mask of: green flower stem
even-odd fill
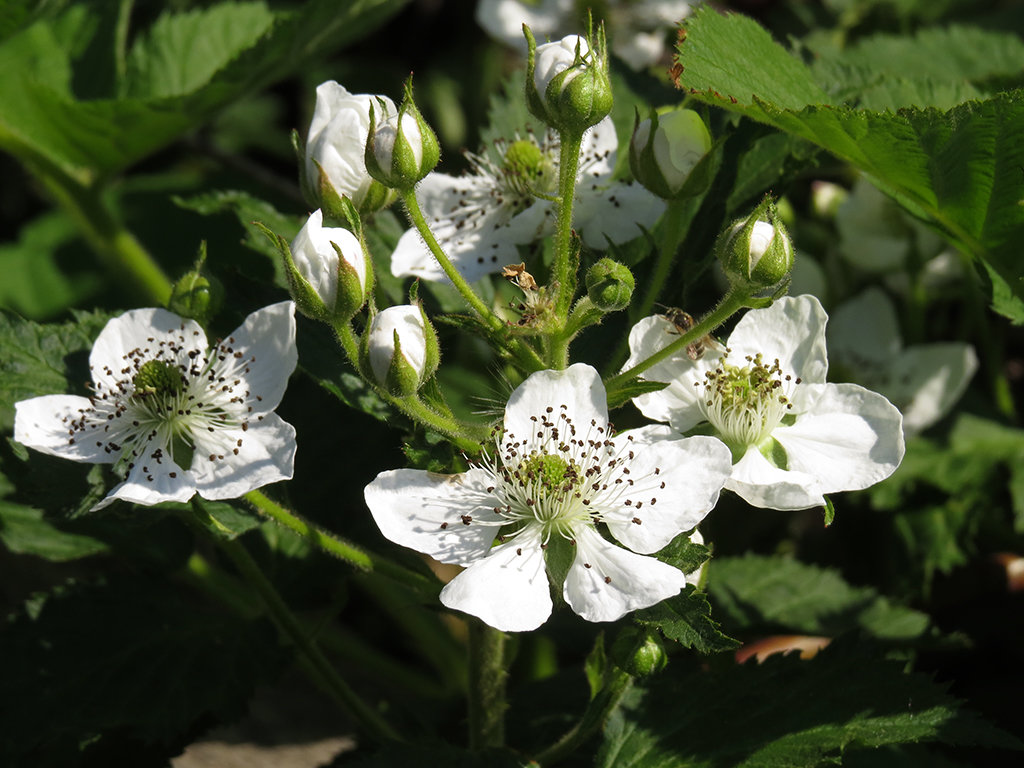
[[[736,312],[748,305],[751,297],[739,291],[732,290],[722,300],[716,308],[709,313],[692,328],[673,342],[631,368],[606,380],[606,389],[610,392],[634,378],[654,365],[670,357],[696,340],[704,337],[717,328]]]
[[[507,324],[487,306],[453,265],[434,237],[419,206],[414,188],[401,193],[410,220],[421,236],[446,275],[463,298],[475,312],[492,334],[498,337],[505,348],[529,371],[542,370],[546,366],[534,349],[519,339],[505,337]]]
[[[558,762],[571,755],[589,740],[604,724],[612,712],[617,708],[632,682],[632,677],[620,669],[614,667],[608,674],[603,687],[588,704],[580,721],[554,744],[533,757],[533,763],[547,766]]]
[[[375,573],[407,586],[426,599],[432,601],[437,597],[439,586],[436,580],[410,570],[379,555],[370,553],[336,535],[323,530],[264,495],[261,491],[257,490],[245,494],[243,498],[262,515],[297,533],[320,549],[364,572]]]
[[[214,541],[234,565],[245,580],[257,591],[279,631],[292,642],[300,654],[299,661],[310,667],[327,690],[358,723],[373,740],[380,742],[401,740],[397,732],[373,709],[356,694],[341,677],[288,607],[281,596],[240,541],[218,537],[209,530],[202,519],[209,517],[200,500],[192,505],[197,517],[190,518],[193,522],[192,527]]]
[[[469,741],[471,750],[480,750],[492,747],[503,747],[505,738],[504,718],[507,707],[506,696],[507,671],[504,651],[506,638],[504,634],[476,619],[470,619],[468,623],[469,635]]]
[[[429,699],[444,695],[443,686],[431,678],[388,657],[353,633],[343,630],[332,624],[324,625],[320,622],[303,621],[304,631],[309,637],[315,634],[324,649],[383,679],[401,686],[411,694]],[[190,586],[222,604],[243,619],[252,620],[267,613],[263,607],[238,579],[226,573],[198,553],[193,553],[179,576]]]
[[[685,239],[694,216],[703,197],[695,198],[670,199],[667,208],[661,219],[662,225],[660,235],[658,257],[646,291],[640,302],[630,307],[630,320],[634,323],[641,318],[650,315],[654,305],[661,293],[675,263],[679,246]]]
[[[51,195],[75,220],[90,245],[111,273],[125,278],[139,294],[137,303],[165,306],[171,295],[172,283],[152,257],[127,229],[115,220],[100,199],[98,191],[67,176],[42,172],[40,177]]]
[[[563,132],[560,135],[559,177],[557,220],[552,277],[558,288],[555,310],[557,318],[566,318],[572,301],[576,282],[570,257],[572,244],[572,221],[580,151],[583,132]]]
[[[410,418],[431,429],[448,437],[453,444],[466,453],[474,455],[480,452],[482,443],[488,439],[490,434],[490,427],[482,424],[469,424],[458,420],[446,414],[439,413],[422,402],[417,396],[395,397],[372,381],[367,380],[380,397]],[[341,345],[353,366],[359,371],[359,346],[351,326],[347,323],[340,323],[333,327]]]

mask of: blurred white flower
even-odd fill
[[[670,384],[665,389],[636,397],[633,402],[649,418],[667,422],[681,435],[706,421],[731,451],[734,464],[726,486],[754,506],[788,510],[824,505],[824,493],[867,488],[892,474],[902,460],[904,445],[900,412],[884,397],[857,385],[826,383],[825,325],[828,318],[815,296],[779,298],[770,308],[749,311],[740,319],[729,338],[724,351],[712,347],[696,362],[684,351],[649,368],[642,377]],[[656,315],[640,321],[630,332],[631,356],[624,367],[631,367],[671,343],[678,334],[666,319]]]
[[[495,162],[488,154],[467,155],[474,172],[458,177],[436,172],[428,174],[416,188],[417,198],[436,240],[462,275],[471,282],[506,265],[520,260],[516,246],[532,244],[540,237],[553,232],[556,204],[549,198],[558,192],[558,164],[559,144],[557,135],[549,131],[542,138],[532,137],[502,143],[495,149],[503,161]],[[666,207],[664,202],[639,185],[611,181],[619,141],[611,119],[607,117],[587,132],[582,140],[573,224],[589,248],[605,249],[609,241],[620,244],[641,235],[643,228],[651,229]],[[394,276],[412,276],[439,282],[447,278],[414,228],[403,233],[392,256],[391,268]]]
[[[635,70],[650,66],[660,61],[668,50],[666,43],[673,38],[675,26],[690,13],[693,3],[676,0],[611,0],[601,5],[613,53]],[[586,19],[579,14],[580,4],[572,0],[536,0],[530,3],[519,0],[479,0],[476,10],[477,21],[493,38],[512,46],[525,50],[526,46],[522,30],[523,23],[529,25],[539,42],[546,37],[556,39],[581,29]]]
[[[292,477],[296,430],[274,413],[296,364],[294,304],[290,300],[252,312],[240,327],[210,348],[201,326],[162,309],[135,309],[109,321],[98,337],[90,356],[93,396],[47,395],[16,403],[15,440],[44,453],[81,462],[111,464],[126,478],[93,508],[98,510],[118,499],[142,505],[187,501],[197,492],[206,499],[235,498],[263,485]]]
[[[878,288],[870,288],[834,310],[829,323],[827,335],[834,368],[843,378],[855,381],[884,395],[902,411],[904,431],[909,436],[920,432],[942,418],[962,395],[979,364],[973,346],[963,342],[940,342],[903,347],[894,307],[886,295]]]
[[[570,607],[587,621],[609,621],[677,594],[688,582],[683,572],[650,556],[678,535],[696,526],[714,505],[731,466],[728,449],[710,436],[669,440],[667,427],[649,427],[614,436],[608,423],[605,391],[596,369],[578,363],[565,370],[536,372],[513,392],[505,411],[503,433],[496,438],[494,452],[462,474],[442,475],[408,468],[383,472],[365,489],[365,499],[382,533],[391,540],[442,561],[467,567],[442,590],[441,601],[448,607],[468,613],[503,631],[527,631],[542,625],[552,610],[545,555],[549,543],[571,547],[572,557],[561,593]],[[599,530],[599,526],[627,548],[611,543]]]

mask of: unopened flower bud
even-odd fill
[[[291,244],[291,259],[286,259],[286,271],[293,296],[300,311],[312,318],[327,321],[348,321],[359,311],[372,289],[373,273],[360,240],[346,228],[323,228],[323,213],[318,209],[312,213]]]
[[[557,130],[579,133],[596,124],[609,114],[613,103],[612,90],[608,72],[608,56],[603,27],[599,27],[597,40],[592,44],[580,36],[570,35],[559,41],[537,46],[530,29],[524,25],[528,46],[528,61],[526,83],[526,97],[528,106],[533,114]]]
[[[828,220],[834,219],[840,207],[849,196],[849,192],[843,187],[832,182],[818,180],[811,183],[811,197],[812,209],[817,217]]]
[[[220,280],[206,274],[202,267],[206,257],[206,245],[204,241],[200,246],[198,259],[192,269],[174,283],[167,306],[170,311],[182,317],[194,319],[204,326],[218,312],[223,302],[224,290]]]
[[[778,284],[789,274],[793,266],[794,254],[791,241],[771,199],[767,197],[747,218],[736,221],[720,236],[716,246],[717,254],[726,275],[733,287],[750,292],[762,291]]]
[[[664,669],[667,663],[667,655],[661,637],[655,632],[651,632],[635,627],[624,627],[618,634],[612,644],[610,654],[613,661],[628,674],[641,679],[646,678]]]
[[[605,256],[588,269],[585,278],[588,296],[592,303],[603,312],[610,312],[622,310],[628,306],[635,286],[635,280],[628,267]]]
[[[401,397],[415,394],[421,386],[436,370],[439,360],[439,350],[436,333],[419,305],[400,305],[387,308],[374,316],[363,341],[363,368],[366,373],[393,395]]]
[[[685,194],[697,194],[710,183],[710,174],[694,174],[694,170],[709,151],[712,145],[710,133],[699,114],[693,110],[681,109],[659,115],[652,112],[651,117],[642,121],[638,120],[631,140],[629,156],[632,173],[641,184],[664,199],[669,199]]]
[[[437,166],[440,155],[440,148],[435,134],[419,112],[413,100],[411,78],[406,82],[405,96],[395,115],[385,118],[371,108],[370,117],[370,127],[364,157],[367,169],[372,176],[386,186],[403,191],[411,188]]]
[[[325,210],[334,218],[342,218],[336,212],[341,197],[347,197],[361,213],[371,213],[389,204],[394,198],[392,192],[371,177],[366,168],[363,156],[369,130],[371,104],[378,100],[384,103],[384,115],[378,114],[378,119],[382,121],[396,113],[394,103],[386,97],[350,93],[335,81],[327,81],[318,86],[316,107],[310,126],[304,151],[303,186],[306,195],[313,204]]]

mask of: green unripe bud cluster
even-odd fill
[[[634,627],[625,627],[617,635],[610,649],[610,656],[617,665],[633,677],[644,679],[662,670],[667,664],[668,658],[662,639],[657,633]]]
[[[207,324],[219,310],[223,303],[224,293],[223,285],[215,278],[204,273],[203,266],[206,256],[206,245],[205,240],[200,246],[198,258],[193,268],[179,279],[173,286],[167,306],[170,311],[182,317],[194,319],[203,325]]]

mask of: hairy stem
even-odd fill
[[[506,695],[507,670],[504,656],[505,634],[475,619],[470,619],[469,623],[469,747],[474,750],[503,746],[505,737],[504,716],[507,708]]]

